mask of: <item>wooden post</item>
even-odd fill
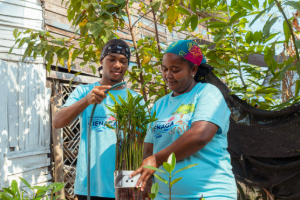
[[[63,148],[62,150],[63,144],[63,138],[61,129],[55,129],[52,125],[52,137],[53,143],[54,163],[54,178],[55,182],[64,182],[63,159]],[[59,80],[58,82],[57,79],[53,85],[53,97],[52,95],[51,100],[52,120],[55,115],[61,108],[62,104],[62,96],[59,84]],[[65,199],[65,193],[63,188],[62,190],[56,193],[56,195],[61,195],[59,199]]]

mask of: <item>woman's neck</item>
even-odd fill
[[[172,96],[175,97],[180,95],[186,93],[190,92],[197,83],[196,81],[195,83],[194,79],[189,86],[183,91],[179,92],[173,92]]]

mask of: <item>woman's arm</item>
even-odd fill
[[[143,182],[141,190],[143,191],[147,181],[154,173],[156,171],[148,169],[142,167],[148,165],[159,168],[164,162],[166,162],[168,158],[171,153],[175,153],[176,160],[181,160],[190,156],[197,152],[203,148],[212,140],[214,136],[217,132],[219,128],[218,126],[210,122],[204,121],[197,121],[192,124],[191,128],[183,134],[169,146],[153,155],[145,159],[142,164],[141,167],[131,174],[131,178],[132,177],[140,173],[142,174],[137,183],[137,187],[141,182]]]

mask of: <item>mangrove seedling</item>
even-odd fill
[[[148,124],[157,120],[155,117],[156,114],[150,115],[148,112],[147,106],[150,104],[150,100],[144,103],[142,96],[137,95],[134,97],[127,89],[127,97],[125,101],[122,97],[118,95],[118,101],[114,96],[109,93],[109,95],[115,104],[113,106],[109,105],[106,105],[109,110],[113,113],[109,119],[111,120],[106,125],[106,126],[115,130],[117,140],[116,149],[116,171],[121,170],[129,170],[129,171],[138,169],[141,164],[143,160],[144,139],[146,135],[148,128]],[[111,125],[115,123],[115,126]]]
[[[58,192],[64,188],[65,184],[65,183],[56,182],[51,184],[47,186],[32,186],[24,179],[20,177],[19,176],[20,179],[28,189],[26,190],[18,188],[18,184],[16,180],[13,180],[8,188],[2,188],[4,192],[0,192],[0,200],[38,200],[43,199],[50,200],[54,200],[58,199],[61,195],[54,196],[56,192]]]
[[[191,164],[182,168],[178,170],[174,173],[172,175],[172,173],[175,168],[176,164],[176,158],[174,153],[172,153],[168,158],[167,162],[164,162],[163,165],[164,170],[150,166],[144,166],[144,168],[145,168],[157,171],[167,175],[169,179],[168,181],[156,174],[153,175],[159,180],[166,184],[169,188],[169,200],[171,200],[171,189],[173,185],[183,178],[184,177],[181,177],[177,178],[172,181],[173,176],[178,173],[190,168],[197,166],[199,164]],[[205,199],[201,197],[200,199],[203,200]],[[151,194],[153,193],[151,187]],[[153,198],[150,196],[149,194],[150,198]],[[157,194],[156,192],[155,197]],[[158,191],[158,186],[157,189]],[[155,187],[154,189],[156,189]]]

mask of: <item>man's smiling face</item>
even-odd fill
[[[108,55],[101,60],[101,64],[103,65],[103,78],[105,78],[111,81],[112,82],[118,82],[122,81],[123,78],[127,69],[128,69],[128,63],[129,63],[127,58],[125,55],[116,53],[112,53]]]

